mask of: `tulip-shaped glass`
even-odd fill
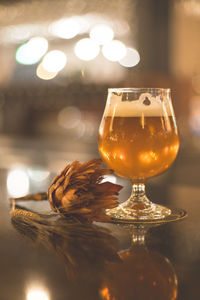
[[[162,173],[168,169],[174,161],[177,155],[179,148],[179,138],[170,93],[170,89],[154,88],[114,88],[108,90],[108,97],[104,113],[99,130],[99,150],[102,157],[107,166],[115,171],[117,175],[127,178],[131,181],[133,187],[131,197],[116,208],[109,210],[108,214],[114,219],[129,221],[139,220],[152,221],[166,218],[171,215],[171,210],[163,206],[152,203],[145,195],[145,184],[147,180]]]

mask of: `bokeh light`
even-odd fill
[[[90,32],[90,38],[98,44],[101,45],[103,45],[109,42],[113,39],[114,35],[114,33],[111,27],[107,25],[101,24],[100,24],[93,27]]]
[[[29,178],[27,173],[24,169],[20,168],[15,168],[8,173],[7,182],[7,187],[9,194],[13,197],[18,197],[23,196],[28,193],[29,189]]]
[[[29,290],[28,289],[27,296],[27,300],[49,300],[49,297],[46,291],[38,288],[39,289],[34,288]]]
[[[59,72],[50,72],[44,69],[42,63],[40,63],[37,68],[36,73],[37,76],[41,79],[46,80],[50,80],[56,77],[58,73]]]
[[[100,50],[98,45],[92,40],[88,38],[84,38],[84,39],[79,40],[75,46],[75,53],[78,58],[85,61],[89,61],[94,59],[98,55]]]
[[[127,67],[132,67],[136,66],[139,62],[140,60],[140,56],[137,50],[133,48],[127,48],[127,52],[126,54],[119,62],[122,66]]]
[[[69,106],[64,108],[59,112],[58,117],[58,124],[62,127],[66,128],[67,129],[71,129],[76,127],[79,126],[79,125],[81,121],[81,113],[79,109],[73,106]]]
[[[117,19],[113,21],[113,27],[115,32],[117,32],[117,35],[120,36],[126,36],[130,31],[130,27],[128,23],[126,22],[128,21],[123,20],[119,20]],[[133,33],[133,28],[131,30]]]
[[[27,24],[26,25],[10,26],[6,28],[3,28],[4,37],[6,37],[6,41],[14,43],[24,42],[29,39],[34,27],[33,25]]]
[[[59,50],[54,50],[49,52],[48,52],[43,59],[42,64],[42,66],[46,71],[51,72],[58,72],[64,68],[67,62],[67,57],[65,53]]]
[[[199,95],[191,97],[190,106],[189,123],[190,129],[194,135],[200,136],[200,97]]]
[[[28,169],[28,174],[32,180],[37,181],[35,182],[40,182],[46,180],[50,174],[50,172],[46,170],[42,169],[39,167],[34,167],[36,168],[32,168]]]
[[[104,57],[113,62],[121,60],[125,56],[127,52],[126,47],[121,41],[116,40],[112,40],[112,41],[104,45],[102,49],[102,54],[103,52]]]
[[[48,49],[48,42],[45,38],[41,37],[33,37],[35,38],[31,38],[27,43],[25,43],[18,47],[17,51],[16,52],[16,61],[21,64],[26,65],[31,65],[37,63],[42,57],[46,52]]]
[[[81,16],[75,16],[72,18],[78,22],[80,27],[79,34],[83,34],[88,32],[90,27],[90,23],[87,17],[87,15],[83,16],[85,15]]]
[[[50,26],[50,32],[54,35],[61,38],[66,39],[70,39],[76,36],[80,31],[80,25],[78,21],[75,17],[70,17],[72,18],[65,18],[55,22]]]

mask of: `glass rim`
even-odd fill
[[[129,88],[108,88],[108,92],[135,92],[144,91],[149,92],[147,91],[151,92],[149,91],[153,92],[151,91],[159,92],[157,91],[164,92],[169,92],[172,90],[169,88],[159,88],[143,87],[131,87]]]

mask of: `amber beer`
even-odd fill
[[[105,115],[102,121],[99,132],[99,150],[102,157],[106,164],[111,168],[120,176],[128,178],[133,181],[143,180],[144,181],[165,171],[173,162],[176,157],[179,147],[179,140],[176,126],[171,115],[161,113],[160,116],[148,115],[142,114],[134,116],[130,116],[130,111],[127,116]]]

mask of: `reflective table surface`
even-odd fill
[[[28,184],[29,191],[34,192],[47,190],[49,183],[55,174],[31,169],[26,170],[28,181],[22,171],[14,174],[17,171],[2,169],[0,173],[1,186],[0,211],[0,239],[1,243],[0,252],[0,300],[26,300],[53,300],[80,299],[125,300],[134,299],[139,300],[150,299],[154,300],[175,299],[185,300],[192,299],[200,299],[200,287],[199,283],[200,273],[200,188],[198,184],[198,165],[190,161],[189,166],[185,167],[186,158],[184,158],[185,165],[179,159],[170,172],[149,184],[147,193],[157,202],[172,207],[177,207],[187,210],[188,216],[180,221],[147,228],[138,228],[108,223],[80,224],[54,217],[48,218],[38,214],[48,211],[49,207],[47,202],[36,203],[31,201],[24,203],[19,202],[19,207],[12,211],[9,200],[9,195]],[[130,191],[129,187],[125,187],[120,194],[120,201],[127,197]],[[126,185],[126,182],[118,178],[120,184]],[[184,167],[187,171],[186,176]]]

